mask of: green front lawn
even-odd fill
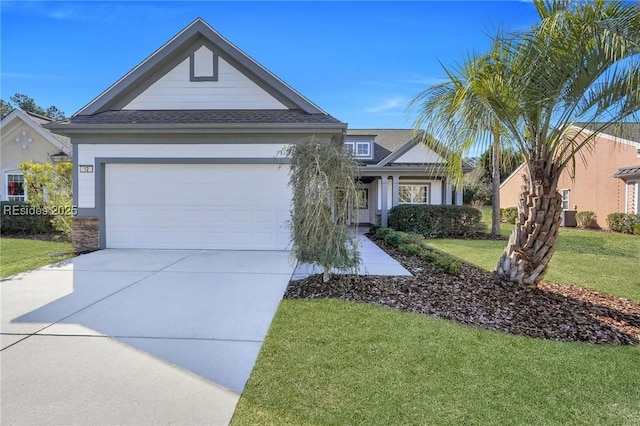
[[[284,300],[280,305],[233,420],[233,425],[274,424],[360,424],[383,425],[408,424],[640,424],[640,346],[631,347],[559,342],[509,335],[412,313],[336,300]],[[562,229],[548,280],[593,288],[640,302],[640,280],[637,275],[640,262],[640,237],[589,231]],[[429,240],[433,246],[490,270],[494,267],[507,241],[457,240]],[[503,233],[508,234],[513,225],[503,225]]]
[[[59,257],[49,257],[47,253],[67,252],[72,251],[72,247],[70,243],[53,242],[24,239],[7,238],[3,237],[0,241],[0,278],[2,278],[62,260],[71,257],[70,255]]]
[[[319,424],[388,425],[411,424],[640,424],[640,347],[622,347],[557,342],[493,332],[425,316],[361,304],[332,300],[284,300],[280,305],[252,375],[238,406],[232,425],[272,424],[303,425]]]
[[[564,228],[560,230],[557,246],[557,250],[552,259],[545,281],[588,287],[599,291],[640,302],[640,238],[636,236],[598,231],[570,229]],[[430,245],[490,271],[494,270],[507,242],[503,241],[440,239],[431,239]]]

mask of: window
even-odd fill
[[[568,189],[563,189],[561,190],[562,200],[562,209],[565,210],[569,210],[569,200],[570,190]]]
[[[368,209],[368,189],[364,188],[366,189],[361,189],[357,191],[357,197],[356,201],[358,210],[359,209]]]
[[[370,146],[369,142],[360,142],[356,143],[356,157],[370,157]]]
[[[372,158],[372,144],[370,140],[362,141],[356,141],[352,140],[345,142],[345,151],[353,155],[357,158],[363,158],[368,159]]]
[[[401,204],[428,204],[428,198],[429,185],[403,185],[399,185],[398,202]]]
[[[7,173],[7,183],[6,187],[7,199],[9,201],[24,201],[26,200],[24,184],[24,176],[20,173]]]
[[[350,154],[354,154],[355,147],[355,143],[351,142],[345,142],[345,146],[344,148],[346,153]]]

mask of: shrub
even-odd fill
[[[576,213],[576,223],[579,228],[587,228],[594,229],[599,227],[597,223],[597,217],[595,213],[591,211],[580,211]]]
[[[436,269],[440,270],[445,273],[452,275],[457,275],[460,271],[462,266],[461,262],[455,259],[445,256],[440,256],[435,259],[432,264]]]
[[[437,236],[441,237],[454,236],[464,236],[484,231],[484,226],[481,221],[482,216],[480,211],[470,206],[436,205],[413,205],[407,204],[393,207],[390,212],[389,217],[389,226],[400,231],[415,233],[427,236]]]
[[[369,233],[375,235],[377,231],[377,230],[381,228],[381,226],[376,224],[371,224],[369,228]]]
[[[501,221],[506,223],[515,224],[518,213],[517,211],[517,207],[508,207],[506,208],[501,208],[500,211]]]
[[[377,238],[383,239],[387,236],[386,235],[394,231],[393,229],[385,227],[380,227],[376,229],[374,236]]]
[[[410,242],[410,238],[408,234],[404,232],[393,231],[388,233],[384,238],[386,242],[395,247],[399,247],[401,245],[406,244]]]
[[[410,244],[403,244],[398,247],[399,251],[404,254],[412,256],[420,256],[424,251],[424,249],[418,244],[412,243],[408,243]]]
[[[633,234],[636,235],[640,235],[640,222],[638,223],[636,223],[633,228]]]
[[[36,214],[43,209],[33,206],[25,202],[17,201],[4,201],[0,203],[1,216],[0,225],[0,232],[4,235],[24,235],[47,234],[57,233],[56,229],[52,226],[51,216],[42,214]],[[22,214],[24,213],[34,213],[32,214]]]
[[[606,219],[609,230],[614,232],[618,232],[632,234],[635,232],[636,225],[640,223],[640,214],[610,213]]]

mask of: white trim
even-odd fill
[[[57,139],[40,125],[34,121],[23,111],[19,109],[15,109],[0,122],[0,127],[5,135],[7,132],[7,126],[13,125],[12,121],[19,118],[25,124],[31,128],[46,140],[70,157],[71,157],[71,150]]]
[[[622,138],[611,135],[603,132],[599,132],[597,136],[603,137],[617,143],[628,145],[632,146],[640,150],[640,142],[637,142]],[[596,132],[585,128],[581,128],[578,126],[572,125],[570,127],[579,132],[584,132],[588,134],[586,135],[591,135]]]
[[[3,186],[2,195],[2,201],[9,201],[8,185],[9,183],[8,179],[9,175],[19,175],[24,177],[24,173],[19,169],[11,169],[13,170],[8,170],[4,172]],[[28,197],[27,198],[26,181],[25,179],[23,182],[24,199],[20,200],[11,200],[14,201],[27,201]]]
[[[524,162],[513,171],[500,185],[500,190],[505,185],[528,163]]]
[[[563,210],[571,210],[570,197],[571,189],[569,188],[561,188],[560,191],[562,198],[562,204]],[[566,200],[567,206],[566,208],[564,207],[565,199],[565,192],[566,194]]]
[[[631,181],[624,182],[623,180],[624,185],[625,201],[624,212],[625,214],[629,212],[629,190],[628,185],[630,185]]]
[[[398,205],[407,204],[429,204],[430,195],[429,197],[429,195],[430,185],[426,184],[422,184],[400,183],[398,186]],[[424,188],[425,201],[423,202],[413,202],[413,200],[410,202],[404,202],[400,201],[400,189],[403,187],[419,187]]]
[[[635,195],[635,212],[636,214],[640,213],[640,203],[639,199],[640,193],[640,180],[636,180],[635,183],[636,194]]]

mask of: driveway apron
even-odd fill
[[[294,265],[288,251],[138,250],[104,250],[6,279],[1,284],[1,424],[228,424],[253,366],[272,319],[294,269]]]

